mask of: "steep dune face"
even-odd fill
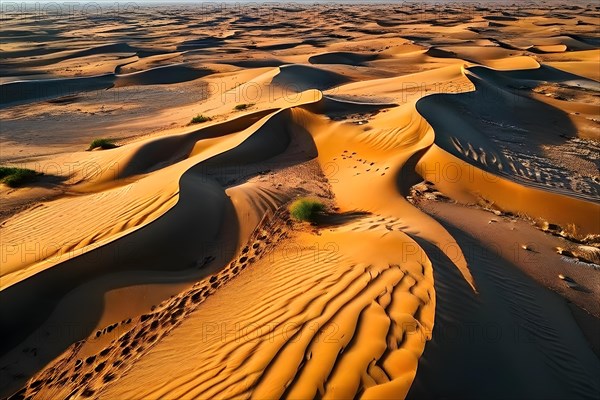
[[[75,338],[80,339],[88,335],[99,321],[120,322],[104,318],[111,310],[102,311],[99,296],[122,285],[143,284],[148,282],[144,275],[115,277],[109,282],[104,281],[105,276],[140,271],[159,271],[167,274],[185,270],[203,268],[210,262],[223,263],[230,259],[265,214],[290,199],[295,187],[278,188],[259,184],[249,185],[242,191],[250,200],[250,205],[240,200],[233,187],[227,196],[223,186],[259,174],[267,161],[290,148],[288,154],[275,161],[277,166],[293,165],[315,156],[300,133],[296,133],[288,111],[284,109],[259,120],[247,129],[227,135],[219,145],[208,147],[181,161],[144,175],[134,182],[116,188],[50,203],[36,212],[20,215],[6,222],[2,242],[5,249],[3,265],[10,269],[3,270],[2,311],[3,325],[11,331],[3,345],[3,351],[9,351],[8,358],[16,357],[13,346],[27,336],[30,344],[41,347],[41,332],[61,337],[61,325],[78,319],[81,329],[74,335],[54,342],[41,357],[56,357],[55,353]],[[95,212],[77,229],[64,229],[86,208]],[[123,196],[138,206],[130,208],[130,214],[117,213]],[[44,229],[37,229],[37,249],[29,249],[31,229],[36,223]],[[154,145],[152,140],[140,145],[137,153],[152,154],[145,149]],[[194,132],[179,138],[185,152],[185,140],[199,135]],[[75,306],[83,302],[92,308],[73,312]],[[172,246],[179,248],[176,257],[163,250]],[[75,292],[87,289],[89,296],[86,300]],[[265,206],[256,207],[267,196],[272,197]],[[159,186],[161,190],[159,199],[154,189]],[[57,223],[48,225],[49,218],[55,218]],[[235,123],[225,123],[225,127],[236,127]]]
[[[249,396],[259,398],[293,397],[304,398],[318,396],[344,398],[360,394],[367,398],[393,397],[406,392],[433,322],[434,297],[430,263],[422,252],[406,258],[399,255],[394,259],[379,257],[375,261],[367,248],[355,249],[355,240],[366,236],[378,237],[387,231],[383,225],[371,218],[335,229],[315,241],[312,235],[291,236],[253,265],[248,280],[236,280],[217,296],[209,300],[128,373],[122,387],[99,392],[99,396],[123,396],[138,397],[155,396],[183,398]],[[176,358],[163,358],[176,349],[185,353],[187,367],[170,382],[157,390],[146,385],[160,372],[172,370],[180,361]],[[382,250],[404,245],[417,245],[400,232],[393,232],[381,242]],[[203,346],[187,339],[194,332],[201,333]],[[247,300],[231,306],[242,292]],[[293,257],[285,254],[291,248],[299,250]],[[330,249],[334,243],[339,249]]]
[[[436,133],[435,145],[424,157],[418,168],[420,174],[458,196],[465,186],[470,195],[463,194],[464,200],[478,196],[508,211],[521,212],[561,224],[574,224],[574,230],[584,235],[596,232],[597,223],[587,217],[600,211],[596,202],[600,193],[600,186],[595,177],[595,171],[588,175],[579,168],[573,168],[559,158],[554,158],[549,150],[571,140],[578,139],[579,131],[567,113],[537,99],[528,88],[534,88],[542,82],[554,81],[581,87],[598,88],[597,82],[542,68],[531,71],[498,72],[480,67],[468,68],[468,77],[476,84],[473,92],[458,94],[437,94],[421,99],[416,108],[431,124]],[[579,162],[594,162],[582,154]],[[525,186],[509,183],[506,179],[515,182],[524,182]],[[553,192],[533,189],[538,188],[553,188]],[[592,140],[589,146],[596,146]]]
[[[515,181],[491,174],[474,168],[469,164],[434,145],[430,148],[419,162],[417,169],[422,176],[435,183],[446,193],[466,203],[470,202],[491,205],[495,208],[509,212],[520,213],[546,221],[552,221],[562,226],[568,227],[571,233],[583,236],[597,233],[597,221],[588,217],[597,214],[600,209],[597,201],[590,201],[541,190],[538,188],[519,185]]]
[[[67,147],[55,155],[37,152],[23,164],[56,169],[62,192],[6,219],[1,225],[0,316],[6,334],[0,348],[0,394],[26,398],[368,398],[585,398],[597,395],[600,365],[563,299],[538,283],[570,270],[566,298],[598,317],[598,308],[587,305],[600,298],[596,275],[599,203],[597,91],[598,48],[585,24],[576,24],[574,10],[563,10],[570,18],[546,15],[528,6],[511,12],[447,4],[443,16],[426,6],[382,5],[374,8],[352,7],[345,20],[334,9],[288,10],[284,24],[278,15],[249,17],[237,10],[200,19],[184,7],[163,20],[144,8],[142,20],[154,27],[140,43],[96,43],[87,49],[69,50],[70,42],[56,44],[48,51],[26,47],[15,30],[8,48],[7,71],[55,66],[51,71],[65,81],[49,79],[41,88],[77,81],[77,96],[66,99],[77,108],[94,89],[173,90],[171,100],[189,91],[210,89],[197,100],[163,107],[160,115],[129,123],[149,126],[165,119],[179,121],[166,131],[128,140],[113,150],[83,152]],[[23,89],[41,82],[14,78],[0,107],[13,127],[32,113],[58,112],[37,94]],[[299,196],[322,201],[328,211],[312,224],[292,220],[287,206]],[[109,65],[122,61],[112,74],[92,75],[102,54]],[[593,25],[597,9],[577,10],[579,20]],[[91,74],[74,78],[64,67],[78,64]],[[191,116],[211,116],[203,125],[188,125]],[[553,275],[532,279],[536,269],[551,270]],[[474,329],[452,338],[457,326]],[[115,24],[114,32],[129,32],[128,25]],[[531,220],[545,227],[546,233],[531,226]],[[541,283],[560,293],[558,284]],[[531,267],[528,256],[541,265]],[[287,37],[293,31],[303,39]]]
[[[8,249],[4,256],[3,286],[8,286],[24,277],[6,279],[11,273],[21,274],[38,262],[45,268],[85,252],[82,247],[93,245],[97,247],[103,240],[141,226],[163,213],[176,202],[181,183],[176,180],[186,172],[191,174],[219,176],[225,167],[236,164],[243,166],[251,173],[251,164],[264,161],[284,151],[290,143],[290,134],[277,131],[282,127],[288,130],[289,111],[281,110],[260,118],[265,112],[247,115],[214,127],[209,127],[180,135],[148,140],[134,145],[129,148],[121,148],[96,158],[92,178],[86,179],[87,165],[81,170],[72,171],[85,181],[77,187],[85,193],[103,189],[108,182],[118,187],[80,197],[70,197],[51,203],[31,213],[23,214],[6,222],[7,233],[2,236],[3,247]],[[77,231],[63,229],[63,225],[48,225],[47,220],[53,215],[70,218],[74,218],[87,208],[94,211],[87,219],[85,225],[80,225]],[[35,239],[39,248],[24,256],[32,231],[36,234]],[[124,208],[131,214],[112,214],[120,211],[114,205],[122,203],[124,196],[129,205]],[[200,142],[210,141],[216,134],[222,139],[214,146],[195,146]],[[139,177],[133,184],[123,180],[132,176]],[[152,189],[159,186],[158,181],[163,183],[159,193]],[[120,226],[114,222],[118,219],[127,222]],[[300,98],[312,99],[312,91],[310,96]],[[90,230],[89,237],[83,233]],[[80,242],[74,242],[76,236]]]
[[[519,262],[543,269],[555,266],[564,271],[556,262],[539,262],[536,256],[532,257],[502,247],[498,236],[485,229],[480,230],[476,226],[466,227],[465,218],[474,216],[452,204],[439,204],[448,209],[447,213],[439,210],[436,214],[438,219],[463,248],[479,290],[479,295],[475,295],[456,271],[450,260],[430,248],[428,253],[433,262],[437,301],[434,334],[419,362],[418,374],[406,399],[436,398],[460,393],[460,397],[501,399],[525,396],[532,398],[562,399],[567,398],[593,398],[600,388],[592,373],[600,367],[599,359],[589,348],[577,326],[573,324],[568,306],[555,292],[544,290],[528,276],[512,266]],[[488,226],[489,214],[478,210],[481,214],[478,219],[484,227]],[[530,232],[518,229],[516,234],[529,235],[529,240],[541,247]],[[510,385],[497,385],[496,380],[499,375],[514,383]],[[528,354],[514,364],[514,354]],[[468,371],[470,385],[463,385],[465,371]],[[515,231],[507,230],[505,234],[514,238]],[[485,240],[486,236],[495,237],[495,241]],[[471,370],[473,364],[477,365],[477,369]]]
[[[414,154],[431,145],[433,134],[428,124],[414,112],[414,104],[406,104],[403,109],[389,112],[384,121],[395,121],[396,129],[390,129],[384,125],[378,129],[378,120],[374,120],[369,130],[365,131],[357,127],[333,125],[328,128],[316,129],[315,141],[319,150],[319,161],[323,169],[331,168],[330,181],[341,211],[363,210],[383,215],[390,215],[399,219],[398,224],[405,225],[405,231],[430,241],[441,247],[458,251],[452,256],[470,284],[474,285],[460,251],[451,237],[432,220],[414,208],[399,192],[398,181],[410,180],[412,171],[403,167]],[[410,226],[428,226],[424,233],[419,230],[411,230]],[[375,191],[379,196],[372,196],[371,191]]]

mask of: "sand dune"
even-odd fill
[[[2,34],[1,164],[29,167],[46,173],[28,186],[14,189],[2,184],[0,314],[5,333],[0,350],[0,395],[16,398],[222,398],[596,398],[600,392],[597,332],[600,292],[598,244],[600,204],[598,92],[600,88],[596,5],[550,8],[546,6],[445,4],[440,8],[418,3],[305,7],[301,4],[221,8],[174,5],[143,6],[126,18],[78,16],[73,22],[49,16],[45,24],[27,14],[7,19]],[[300,196],[320,200],[327,211],[310,224],[293,219],[287,207]],[[93,137],[113,137],[119,146],[106,150],[84,151]],[[202,114],[204,122],[189,121]]]
[[[434,270],[437,299],[435,327],[432,341],[428,344],[419,364],[419,372],[407,399],[434,398],[460,392],[463,397],[500,399],[522,396],[553,399],[570,398],[593,398],[600,388],[593,376],[600,366],[597,356],[593,354],[573,321],[571,313],[564,301],[554,293],[542,289],[530,278],[515,268],[514,264],[528,264],[534,268],[549,267],[548,263],[540,265],[535,258],[526,258],[494,245],[501,242],[484,244],[480,239],[490,234],[487,222],[489,216],[482,212],[480,219],[482,230],[465,228],[463,222],[470,210],[462,211],[456,207],[443,211],[437,210],[436,214],[460,245],[468,249],[467,258],[481,294],[476,301],[464,301],[474,294],[456,273],[448,260],[430,253],[440,267]],[[470,362],[475,362],[479,369],[471,375],[471,384],[465,389],[458,385],[464,370],[470,368]],[[513,353],[527,354],[517,366],[502,355]],[[498,386],[493,382],[499,374],[515,384]],[[480,357],[481,354],[497,354],[497,357]],[[506,229],[506,234],[515,235],[512,231]],[[448,299],[443,305],[441,298]],[[562,373],[567,368],[570,374]],[[529,240],[533,239],[529,232]]]
[[[96,91],[102,89],[117,88],[127,86],[169,84],[183,82],[200,78],[210,73],[210,71],[192,68],[184,65],[169,65],[127,74],[106,74],[98,76],[75,78],[12,81],[2,85],[2,101],[0,107],[10,106],[37,101],[58,98],[90,91]]]
[[[436,145],[447,152],[496,175],[506,176],[518,181],[526,180],[539,187],[550,186],[556,187],[556,191],[570,193],[570,197],[549,200],[548,204],[561,204],[560,211],[551,208],[543,212],[525,196],[522,202],[537,208],[538,216],[546,218],[552,215],[562,219],[561,224],[576,221],[583,233],[594,233],[596,223],[585,216],[597,213],[597,206],[593,201],[598,198],[599,187],[593,176],[576,176],[583,171],[571,170],[559,160],[544,160],[544,147],[550,145],[559,146],[561,142],[577,135],[577,130],[566,115],[531,97],[523,89],[513,91],[519,84],[509,79],[520,75],[506,75],[477,67],[469,77],[475,83],[476,91],[467,94],[455,95],[433,95],[418,102],[418,110],[432,125],[436,131]],[[481,173],[469,174],[463,170],[465,176],[484,192],[485,179]],[[542,71],[530,74],[526,84],[532,84],[538,75],[547,82],[553,71]],[[548,127],[546,123],[531,117],[535,115],[545,115],[552,114],[554,118],[552,126]],[[524,211],[531,215],[533,208],[520,210],[513,197],[510,202],[516,207],[512,211]],[[503,104],[490,110],[488,100]],[[484,195],[487,199],[497,203],[501,207],[505,202]],[[445,180],[438,171],[435,181]],[[516,150],[528,142],[527,150]],[[563,201],[576,202],[571,206],[566,206]],[[459,100],[461,96],[471,97],[463,102]],[[581,197],[584,201],[578,202],[571,197]],[[569,210],[574,210],[580,216],[571,215]],[[594,81],[584,83],[594,87]],[[469,113],[463,112],[468,103]],[[519,132],[519,139],[515,138],[515,131]],[[428,170],[425,163],[421,169]],[[537,151],[536,146],[543,146]],[[509,159],[504,155],[510,153]],[[541,198],[547,196],[540,193]]]
[[[367,54],[363,54],[344,52],[336,52],[332,53],[326,53],[319,55],[310,57],[309,62],[316,64],[339,64],[358,65],[362,65],[366,62],[371,61],[378,57],[375,55]]]
[[[338,74],[326,70],[308,66],[296,65],[289,65],[280,67],[280,72],[275,76],[271,82],[274,85],[282,86],[299,92],[310,89],[326,90],[344,83],[348,82],[348,79]]]
[[[228,364],[231,371],[214,374],[213,369],[190,370],[160,390],[161,396],[193,397],[198,395],[221,396],[241,395],[251,387],[256,386],[253,395],[259,397],[312,397],[318,393],[340,397],[356,394],[360,386],[370,383],[363,396],[376,398],[406,392],[411,376],[405,377],[401,365],[414,366],[424,343],[418,335],[426,335],[433,319],[432,288],[429,266],[408,259],[396,266],[383,264],[366,265],[356,258],[357,250],[353,249],[353,258],[346,261],[344,255],[349,250],[342,249],[341,254],[336,254],[334,268],[329,264],[326,252],[317,264],[312,259],[315,253],[310,249],[291,263],[274,254],[277,259],[264,268],[264,275],[259,272],[261,264],[253,265],[253,279],[268,289],[269,296],[257,294],[251,307],[256,310],[255,315],[247,315],[244,310],[228,310],[231,320],[219,321],[229,328],[234,328],[238,313],[243,321],[239,332],[231,332],[231,345],[221,340],[223,332],[207,335],[203,349],[187,351],[190,365]],[[222,303],[215,297],[202,314],[197,314],[178,332],[193,332],[214,321],[220,306],[229,308],[230,297],[224,297]],[[152,394],[144,390],[143,380],[150,378],[152,370],[159,366],[151,355],[146,361],[153,367],[139,369],[143,377],[137,377],[135,370],[130,373],[133,385],[127,394],[134,397]],[[319,239],[316,245],[323,246],[330,240],[352,246],[354,236],[363,236],[355,231],[341,231]],[[368,369],[370,377],[332,372],[334,366],[340,372],[345,364]],[[411,240],[398,233],[389,236],[382,245],[397,246],[399,240]],[[312,237],[304,238],[287,238],[302,247],[315,245]],[[275,340],[259,345],[252,338],[273,335]],[[180,347],[179,338],[173,334],[163,345]],[[407,329],[416,335],[413,340],[401,340]],[[396,350],[384,352],[390,341],[398,342]],[[266,333],[255,327],[273,326]],[[369,234],[376,237],[382,233],[372,229]],[[274,308],[281,308],[282,314],[267,311]],[[372,363],[372,359],[382,357],[379,365]],[[397,331],[388,331],[390,324],[397,326]],[[244,282],[259,291],[259,285]],[[415,322],[413,315],[419,315],[423,320]],[[236,287],[232,285],[229,289],[235,294]],[[246,361],[239,365],[240,357]],[[156,347],[156,355],[162,350]],[[367,229],[368,221],[362,225]]]

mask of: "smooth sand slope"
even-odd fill
[[[598,9],[594,5],[554,8],[445,5],[442,12],[420,4],[331,8],[327,6],[228,10],[175,6],[141,7],[127,18],[105,16],[102,25],[83,15],[69,22],[50,17],[47,30],[26,15],[9,19],[2,39],[1,164],[22,166],[46,173],[28,186],[15,189],[2,185],[0,315],[5,332],[0,359],[0,394],[17,398],[144,398],[149,399],[270,398],[596,398],[600,395],[597,329],[600,316],[600,180],[598,162],[600,134]],[[286,207],[299,196],[322,200],[327,210],[314,225],[293,220]],[[94,137],[113,137],[120,146],[109,150],[83,151]],[[196,114],[211,118],[201,124],[188,124]]]

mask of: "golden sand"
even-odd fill
[[[74,41],[58,36],[41,50],[25,39],[4,43],[1,163],[32,168],[45,173],[34,186],[15,189],[2,186],[0,297],[3,327],[8,333],[1,359],[3,396],[17,392],[29,398],[173,399],[214,398],[460,398],[597,396],[600,365],[584,322],[600,318],[597,248],[600,231],[600,178],[598,170],[600,64],[597,34],[598,7],[551,8],[447,5],[442,12],[420,5],[343,6],[339,12],[326,8],[273,9],[254,20],[243,13],[249,10],[198,15],[192,6],[141,7],[131,20],[110,19],[100,25],[84,18]],[[292,220],[286,208],[291,201],[302,196],[320,199],[329,212],[316,226]],[[505,333],[496,342],[486,337],[441,340],[453,325],[493,328]],[[26,16],[5,21],[15,38],[44,34]],[[83,151],[94,137],[114,137],[121,146],[108,150]],[[556,279],[566,270],[586,289],[574,292]],[[54,88],[35,79],[38,74],[55,79],[79,79]],[[525,328],[533,340],[511,340],[509,333]],[[554,250],[560,244],[579,257],[566,258]],[[188,124],[196,114],[211,118],[202,124]],[[59,32],[66,33],[70,23],[53,21]],[[573,303],[574,313],[547,286]],[[37,93],[28,89],[27,79],[39,85]]]

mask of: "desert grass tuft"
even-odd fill
[[[110,149],[118,147],[114,139],[106,138],[97,138],[92,141],[88,149],[88,151],[92,150],[96,148],[99,148],[103,150]]]
[[[0,181],[8,186],[13,188],[21,186],[33,181],[38,176],[42,174],[30,169],[14,167],[0,167]]]
[[[314,222],[317,218],[317,217],[323,213],[325,209],[325,205],[319,201],[307,198],[302,198],[295,201],[290,205],[289,210],[292,217],[297,220],[301,221],[305,221]]]
[[[190,124],[195,124],[207,122],[212,120],[211,118],[200,114],[198,114],[198,115],[192,118],[190,122]]]
[[[247,103],[249,104],[244,103],[243,104],[239,104],[235,106],[235,110],[240,111],[246,110],[247,109],[255,105],[254,103]]]

